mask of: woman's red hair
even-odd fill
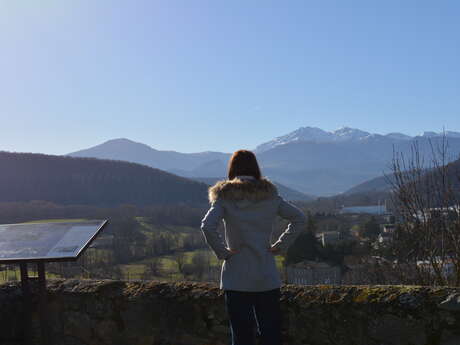
[[[240,175],[251,176],[259,180],[261,177],[261,172],[255,155],[253,152],[246,150],[239,150],[234,152],[229,161],[228,168],[228,179],[230,180]]]

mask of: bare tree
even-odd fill
[[[150,259],[148,266],[147,264],[147,269],[151,277],[152,276],[160,276],[162,272],[161,271],[162,267],[161,258],[157,257],[152,257],[154,258]]]
[[[210,260],[209,253],[205,252],[196,252],[192,258],[192,264],[194,269],[194,273],[198,281],[199,280],[203,280],[204,275],[209,269],[210,264]]]
[[[178,272],[184,275],[184,269],[186,262],[186,257],[185,253],[181,252],[179,252],[175,254],[173,258],[177,265]]]
[[[430,140],[431,158],[425,159],[417,142],[412,145],[410,157],[405,157],[403,153],[394,151],[391,169],[392,174],[388,176],[388,180],[392,186],[392,203],[399,222],[391,243],[391,249],[397,261],[393,271],[400,276],[401,282],[429,285],[460,285],[460,222],[458,182],[460,175],[455,169],[455,165],[449,163],[447,138],[444,136],[442,140],[434,144]]]

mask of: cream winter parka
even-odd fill
[[[277,249],[285,250],[300,230],[305,226],[306,218],[302,211],[279,196],[275,185],[266,178],[256,179],[245,176],[238,176],[231,180],[218,181],[214,186],[209,188],[209,199],[211,206],[202,221],[201,229],[207,242],[218,258],[225,259],[222,266],[220,288],[225,290],[248,291],[265,291],[281,287],[281,282],[274,256],[268,249],[271,245],[270,240],[272,234],[274,221],[278,215],[290,221],[289,225],[273,245]],[[225,232],[225,241],[220,235],[216,229],[223,220]],[[238,252],[233,254],[228,248]]]

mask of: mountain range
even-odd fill
[[[186,178],[144,165],[122,161],[26,153],[0,152],[0,202],[25,202],[33,200],[49,201],[61,205],[117,206],[123,204],[142,206],[173,204],[189,204],[195,206],[208,206],[208,186],[214,184],[218,179]],[[275,183],[281,196],[288,200],[295,201],[310,201],[312,198],[279,184]]]
[[[332,132],[313,127],[302,127],[294,131],[259,145],[253,150],[256,154],[264,175],[276,182],[307,195],[327,196],[343,193],[354,186],[379,176],[388,171],[394,151],[409,155],[413,145],[418,145],[421,153],[427,157],[432,153],[432,146],[436,146],[445,138],[449,141],[450,154],[454,160],[460,152],[460,132],[425,132],[418,136],[411,136],[401,133],[391,133],[384,135],[366,132],[362,130],[344,127]],[[230,153],[208,151],[197,153],[183,153],[172,151],[160,151],[149,146],[126,139],[114,139],[93,147],[68,154],[74,157],[89,157],[120,160],[138,163],[164,170],[187,178],[223,178],[226,174],[226,169]]]
[[[441,132],[426,131],[417,136],[411,136],[401,133],[395,132],[384,135],[371,133],[358,129],[347,127],[343,127],[333,131],[326,131],[316,127],[302,127],[292,132],[262,144],[256,147],[255,152],[259,153],[281,145],[289,144],[295,142],[333,143],[354,142],[364,142],[375,139],[404,140],[402,141],[412,140],[418,138],[438,138],[444,136],[451,138],[460,138],[460,132],[449,131]]]

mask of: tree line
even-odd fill
[[[157,169],[134,163],[90,158],[80,158],[39,154],[0,152],[0,202],[8,202],[38,200],[45,200],[59,204],[71,205],[117,206],[125,203],[140,206],[156,204],[199,203],[204,205],[207,201],[207,185],[194,181]]]

